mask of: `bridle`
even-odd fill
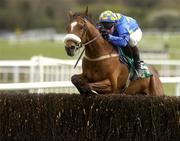
[[[90,44],[96,40],[100,37],[101,37],[101,34],[98,35],[92,39],[84,43],[82,43],[82,40],[87,32],[87,28],[88,30],[87,26],[86,21],[87,23],[86,18],[79,17],[84,23],[82,29],[83,30],[82,33],[80,37],[74,34],[72,34],[69,36],[68,36],[69,34],[65,36],[67,40],[68,39],[70,38],[71,39],[71,36],[74,36],[72,39],[73,40],[74,37],[75,40],[76,41],[77,41],[73,47],[74,47],[73,50],[75,52],[81,48],[84,47],[75,65],[74,66],[75,69],[77,65],[83,54],[85,50],[85,46],[89,45]],[[108,58],[117,57],[118,57],[118,54],[116,53],[114,54],[110,54],[106,55],[96,58],[90,58],[87,56],[86,55],[84,56],[87,60],[92,61],[98,61],[103,60]],[[76,18],[78,17],[74,18],[74,19],[78,19]]]
[[[74,70],[75,69],[77,65],[83,54],[85,50],[85,46],[93,42],[98,38],[101,36],[99,35],[97,36],[91,40],[85,43],[86,44],[81,44],[78,49],[79,49],[83,47],[84,47],[84,48],[79,57],[77,61],[74,66]]]
[[[80,48],[84,47],[84,48],[83,52],[85,50],[85,46],[89,45],[90,44],[99,38],[101,35],[99,35],[90,40],[85,43],[83,43],[81,42],[76,44],[75,49],[76,50],[80,49]],[[83,31],[81,35],[80,39],[84,39],[83,38],[85,35],[87,31],[86,20],[87,19],[81,18],[82,21],[84,21],[83,28],[82,27]]]
[[[91,40],[90,40],[85,43],[79,42],[81,43],[76,43],[75,48],[75,52],[81,48],[84,47],[84,48],[81,53],[79,57],[74,66],[74,70],[75,69],[84,52],[85,50],[85,46],[89,45],[90,44],[99,38],[101,36],[99,33],[99,35],[95,37]],[[80,19],[84,21],[83,28],[82,27],[83,31],[81,35],[80,39],[84,39],[83,38],[85,35],[87,31],[86,21],[87,20],[82,18]]]

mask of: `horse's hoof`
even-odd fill
[[[94,95],[98,95],[100,94],[95,91],[95,90],[91,90],[92,94]]]
[[[86,93],[80,93],[80,95],[89,97],[90,96],[95,96],[99,95],[96,91],[92,90]]]

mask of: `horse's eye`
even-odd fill
[[[83,25],[80,25],[79,29],[80,28],[81,31],[84,27]]]

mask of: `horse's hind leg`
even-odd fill
[[[158,78],[155,74],[152,78],[151,76],[150,85],[150,95],[152,95],[159,96],[164,95],[163,85],[162,84],[159,78],[159,76]]]
[[[149,70],[153,73],[153,75],[150,80],[150,86],[149,87],[150,91],[150,95],[156,95],[157,96],[164,95],[163,85],[162,84],[159,78],[159,75],[157,71],[152,65],[148,65]]]
[[[73,83],[80,93],[80,94],[84,94],[88,95],[92,94],[92,92],[90,86],[88,84],[88,80],[84,78],[82,74],[78,74],[80,75],[73,75],[71,78],[72,83]]]

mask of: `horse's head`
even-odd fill
[[[65,47],[66,51],[69,56],[74,56],[76,51],[82,46],[82,43],[85,37],[84,35],[85,35],[87,29],[85,17],[87,17],[88,13],[88,8],[86,8],[85,12],[79,13],[74,13],[71,11],[69,11],[70,22],[69,23],[67,27],[67,34],[64,38]]]

